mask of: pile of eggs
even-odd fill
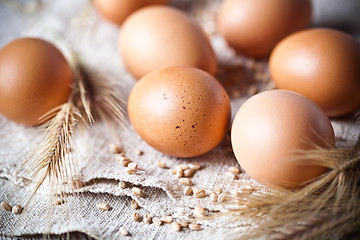
[[[279,89],[262,92],[250,98],[241,106],[232,122],[230,100],[224,88],[215,78],[217,70],[217,59],[207,35],[196,22],[181,11],[166,5],[169,0],[94,0],[94,5],[102,16],[120,27],[118,46],[125,66],[138,82],[132,90],[128,100],[128,115],[133,126],[143,140],[162,153],[177,157],[186,158],[198,156],[208,152],[219,145],[231,126],[231,140],[235,156],[247,174],[264,185],[271,187],[297,188],[326,172],[326,167],[305,164],[298,152],[316,148],[333,148],[335,144],[334,132],[328,117],[337,117],[352,113],[360,107],[360,44],[355,38],[336,30],[316,28],[306,29],[311,24],[311,0],[224,0],[217,14],[217,29],[229,46],[239,54],[255,58],[269,58],[269,69],[272,80]],[[72,77],[61,54],[45,43],[32,51],[41,51],[44,47],[53,52],[51,62],[44,53],[43,59],[32,66],[21,65],[22,71],[12,70],[11,61],[18,53],[24,55],[24,50],[11,46],[25,40],[17,40],[0,50],[0,112],[11,120],[28,125],[36,125],[40,116],[68,99]],[[53,64],[62,67],[61,71],[53,70],[51,75],[33,75],[33,70],[46,65],[45,69],[52,68]],[[55,96],[52,89],[60,86],[62,90]],[[37,83],[41,88],[33,88]],[[45,80],[53,83],[46,85]]]

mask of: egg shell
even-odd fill
[[[217,18],[217,27],[220,34],[224,37],[228,44],[232,47],[239,53],[257,58],[266,57],[280,40],[286,36],[292,33],[308,26],[311,19],[311,0],[298,0],[294,1],[284,0],[225,0],[221,6]]]
[[[170,0],[94,0],[93,2],[97,9],[104,18],[112,22],[117,25],[121,25],[123,22],[130,14],[139,9],[150,5],[163,4],[167,4]]]
[[[150,6],[139,10],[132,14],[124,23],[119,36],[119,48],[124,62],[126,66],[136,79],[139,79],[149,72],[169,67],[182,66],[186,66],[199,68],[213,75],[217,72],[217,60],[211,45],[207,36],[198,24],[197,24],[182,12],[173,8],[165,6]]]
[[[0,112],[9,119],[18,123],[25,125],[36,125],[40,124],[39,118],[54,108],[66,102],[71,92],[71,87],[73,79],[72,69],[60,51],[55,46],[48,42],[37,38],[19,38],[4,46],[0,51]]]
[[[273,188],[281,187],[288,188],[298,188],[305,182],[310,180],[326,172],[327,168],[321,166],[309,165],[304,164],[304,159],[299,155],[299,151],[313,149],[316,147],[331,148],[335,145],[334,132],[332,126],[329,120],[320,108],[314,103],[302,95],[291,91],[283,90],[273,90],[260,93],[252,97],[245,102],[238,111],[232,124],[231,137],[232,146],[236,157],[239,163],[246,173],[259,182]]]
[[[150,145],[159,151],[166,154],[177,157],[194,157],[205,153],[209,151],[219,144],[227,132],[230,120],[231,110],[229,98],[224,88],[214,77],[203,71],[195,68],[185,67],[174,67],[150,73],[141,79],[135,86],[131,92],[128,101],[128,112],[131,123],[142,138]]]
[[[360,45],[358,41],[349,35],[336,30],[319,28],[301,31],[289,36],[281,41],[275,48],[270,57],[269,66],[271,77],[278,88],[290,90],[298,92],[306,96],[320,106],[328,116],[333,117],[339,116],[350,113],[360,107]]]

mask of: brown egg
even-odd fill
[[[303,160],[299,154],[300,151],[312,149],[317,146],[327,148],[333,147],[335,142],[333,129],[329,120],[319,107],[301,94],[285,90],[274,90],[261,93],[252,97],[243,104],[237,113],[232,124],[231,136],[232,146],[236,157],[239,163],[246,173],[259,182],[270,187],[298,188],[305,182],[310,180],[324,173],[327,169],[324,167],[304,164]]]
[[[271,54],[269,62],[269,67],[272,79],[278,88],[290,90],[298,92],[306,96],[320,106],[328,116],[332,117],[344,115],[353,111],[360,107],[360,44],[352,37],[339,31],[327,29],[311,29],[299,32],[289,36],[280,42]]]
[[[239,53],[253,57],[266,57],[277,43],[284,37],[309,25],[311,18],[311,0],[260,0],[225,0],[221,6],[217,18],[217,22],[218,30],[230,46],[232,47]]]
[[[230,102],[227,94],[223,87],[214,77],[203,71],[195,68],[185,67],[174,67],[150,73],[141,79],[135,86],[131,92],[128,101],[128,112],[131,123],[142,138],[150,145],[159,151],[166,154],[177,157],[194,157],[205,153],[209,151],[219,144],[228,129],[230,118]]]
[[[36,125],[40,123],[39,118],[57,106],[62,104],[67,101],[70,94],[73,77],[71,68],[62,54],[57,48],[48,42],[35,38],[20,38],[9,43],[0,50],[0,112],[9,119],[18,123],[26,125]]]
[[[121,25],[123,22],[130,14],[139,9],[150,5],[161,4],[167,4],[170,0],[93,0],[94,4],[102,16],[106,19],[114,23],[114,24]]]
[[[186,66],[199,68],[213,75],[214,75],[217,69],[217,62],[216,57],[205,33],[199,26],[182,12],[173,8],[164,6],[151,6],[139,10],[132,14],[124,23],[119,35],[119,47],[123,60],[129,71],[133,74],[135,78],[139,79],[149,72],[169,67],[178,66]]]

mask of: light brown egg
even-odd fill
[[[123,22],[130,14],[139,9],[150,5],[161,4],[167,4],[170,0],[94,0],[93,2],[96,7],[102,16],[109,21],[110,21],[117,25],[121,25]]]
[[[124,23],[119,36],[119,47],[123,60],[129,71],[133,74],[135,78],[139,79],[149,72],[169,67],[182,66],[186,66],[199,68],[213,75],[214,75],[217,69],[217,60],[211,45],[204,31],[193,21],[182,12],[173,8],[164,6],[151,6],[139,10],[132,14]]]
[[[217,22],[218,30],[230,46],[232,47],[239,53],[253,57],[266,57],[280,40],[286,36],[292,33],[308,26],[311,19],[311,0],[260,0],[225,0],[221,6],[217,18]]]
[[[70,94],[73,77],[71,68],[62,54],[57,48],[48,42],[37,38],[21,38],[11,42],[3,47],[0,51],[0,112],[9,119],[18,123],[26,125],[37,125],[40,123],[39,118],[57,106],[62,104],[68,100]]]
[[[195,68],[183,67],[174,67],[150,73],[141,79],[135,86],[131,92],[128,101],[128,112],[130,120],[135,129],[144,140],[150,145],[159,151],[166,154],[177,157],[194,157],[205,153],[209,151],[219,144],[228,129],[231,111],[229,98],[224,88],[214,77],[203,71]]]
[[[320,106],[328,116],[333,117],[340,116],[351,112],[360,107],[360,45],[357,40],[346,34],[335,30],[327,29],[312,29],[299,32],[289,36],[280,42],[271,54],[269,62],[269,67],[272,79],[278,88],[290,90],[298,92],[306,96]]]
[[[254,96],[247,100],[240,108],[235,117],[232,125],[231,136],[232,146],[236,157],[239,163],[246,173],[259,182],[270,187],[298,188],[305,182],[310,180],[324,173],[327,169],[324,167],[304,164],[303,159],[299,156],[299,151],[312,149],[317,146],[325,148],[329,148],[334,146],[334,134],[332,126],[329,120],[320,108],[314,103],[302,95],[294,92],[283,90],[274,90],[261,93]]]

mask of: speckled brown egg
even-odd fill
[[[0,112],[9,119],[18,123],[26,125],[37,125],[40,123],[39,118],[54,108],[64,103],[68,100],[71,91],[71,87],[73,79],[72,70],[70,66],[60,51],[49,42],[35,38],[21,38],[13,41],[3,47],[0,51]]]
[[[119,48],[124,62],[127,68],[133,75],[137,79],[139,79],[149,72],[169,67],[181,66],[196,67],[214,75],[217,69],[217,60],[208,38],[200,26],[182,12],[173,8],[165,6],[150,6],[139,10],[130,15],[124,23],[119,36]]]
[[[316,177],[326,172],[327,168],[309,163],[310,158],[306,160],[300,155],[300,151],[306,151],[317,147],[330,148],[335,144],[333,128],[329,120],[320,108],[314,103],[302,95],[291,91],[283,90],[273,90],[260,93],[252,97],[245,102],[238,111],[235,117],[232,125],[231,136],[232,146],[236,157],[239,163],[246,173],[259,182],[270,187],[297,188]]]
[[[238,53],[254,57],[266,57],[280,40],[286,36],[292,33],[308,26],[311,19],[311,0],[239,0],[225,0],[222,4],[217,17],[217,22],[218,30],[230,46],[234,48]]]
[[[139,9],[146,6],[160,4],[165,4],[169,2],[169,0],[94,0],[93,2],[96,7],[102,16],[109,21],[110,21],[117,25],[121,25],[123,22],[130,14]]]
[[[230,118],[230,102],[227,93],[220,83],[214,77],[203,71],[195,68],[185,67],[175,67],[153,72],[146,75],[137,83],[131,92],[128,101],[128,112],[130,120],[135,129],[144,140],[150,145],[159,151],[166,154],[177,157],[194,157],[205,153],[209,151],[219,144],[228,129]]]
[[[298,92],[306,96],[320,106],[328,116],[333,117],[340,116],[354,111],[360,107],[360,43],[351,36],[336,30],[319,28],[301,31],[293,34],[282,40],[275,48],[271,54],[269,62],[269,67],[272,79],[278,88],[290,90]]]

